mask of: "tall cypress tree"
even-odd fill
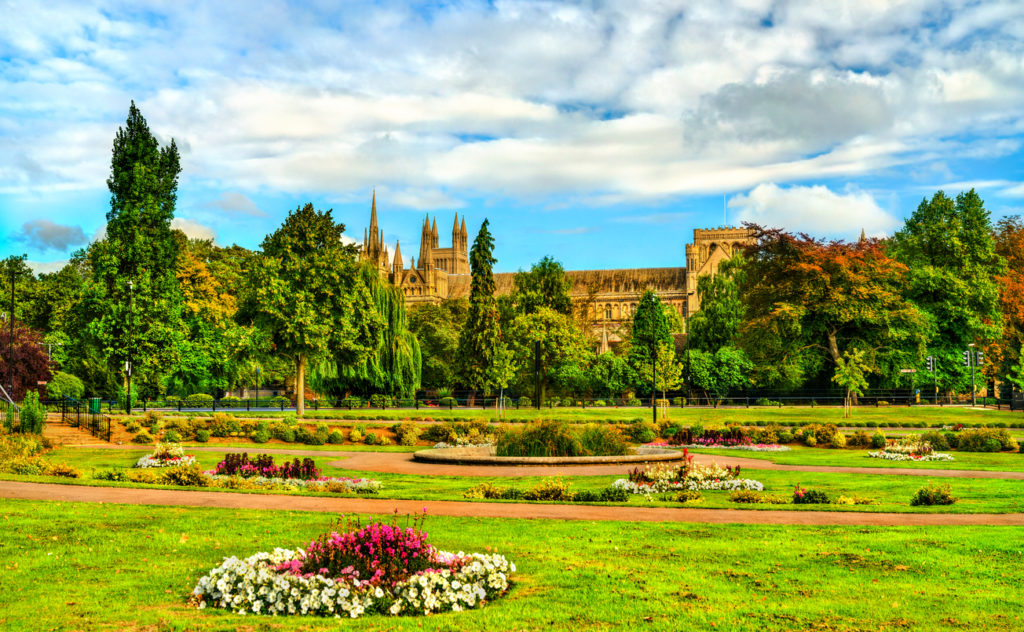
[[[111,194],[105,238],[94,245],[89,254],[94,272],[92,282],[86,293],[83,315],[87,324],[81,330],[84,346],[97,347],[109,371],[121,377],[118,383],[126,381],[125,360],[131,359],[136,383],[142,382],[152,395],[159,387],[162,375],[172,364],[182,332],[180,291],[175,274],[179,253],[179,246],[171,227],[175,209],[180,160],[175,141],[161,148],[139,110],[132,101],[125,126],[118,129],[113,145],[110,176],[106,182]]]
[[[493,369],[496,353],[502,347],[497,303],[494,297],[495,285],[493,274],[493,266],[496,260],[493,256],[494,241],[488,229],[489,222],[485,219],[473,244],[470,254],[470,261],[472,276],[467,322],[460,335],[458,354],[459,376],[464,385],[473,389],[485,389],[493,385]]]

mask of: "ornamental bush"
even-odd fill
[[[22,405],[20,416],[20,433],[41,434],[45,423],[46,415],[46,411],[45,406],[40,403],[38,393],[29,390],[25,395]],[[8,431],[12,430],[11,425],[11,415],[6,415],[5,418]]]
[[[344,443],[345,439],[343,433],[337,430],[333,430],[328,434],[327,443],[332,444],[340,444]]]
[[[824,491],[812,489],[806,489],[796,486],[793,495],[793,500],[794,504],[829,504],[831,500],[828,494]]]
[[[79,378],[71,374],[59,371],[52,376],[46,387],[49,399],[62,399],[66,397],[74,399],[80,399],[84,393],[84,384]]]
[[[210,408],[213,406],[214,400],[213,396],[205,393],[195,393],[187,396],[182,402],[183,406],[189,408]]]
[[[1015,452],[1018,448],[1018,444],[1010,435],[1007,429],[982,428],[962,430],[959,434],[959,443],[958,448],[963,451],[980,452],[997,452],[1001,450],[1011,450]],[[999,447],[994,447],[997,442]]]
[[[649,443],[656,440],[658,436],[657,429],[651,422],[644,420],[636,419],[631,422],[625,431],[631,440],[637,443]]]
[[[953,505],[957,500],[952,494],[949,483],[941,486],[930,483],[919,489],[911,500],[910,505],[912,506]]]
[[[876,449],[881,449],[885,448],[887,444],[887,440],[884,434],[877,432],[871,437],[871,448]]]
[[[525,500],[550,501],[570,501],[574,498],[570,483],[566,482],[560,477],[544,478],[533,487],[526,491],[523,496]]]
[[[226,396],[219,399],[218,405],[225,408],[236,408],[240,407],[241,403],[241,398],[234,396]]]
[[[530,398],[526,396],[522,396],[518,398],[517,403],[518,407],[523,408],[527,408],[531,406],[532,402]]]
[[[410,421],[406,421],[401,423],[397,423],[392,426],[392,429],[395,433],[399,444],[405,446],[414,446],[418,440],[421,430],[420,426],[416,422]]]
[[[496,456],[542,457],[563,456],[582,456],[583,448],[579,438],[565,421],[541,420],[528,424],[523,429],[506,429],[497,439],[495,450]]]
[[[618,428],[607,424],[587,424],[579,433],[579,438],[584,455],[604,456],[609,455],[625,455],[629,447]]]
[[[195,438],[197,442],[204,443],[208,442],[211,436],[209,431],[205,429],[201,429],[196,431]]]

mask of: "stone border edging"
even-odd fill
[[[676,450],[646,447],[630,449],[630,453],[624,455],[602,456],[552,457],[534,457],[494,456],[494,447],[455,447],[453,448],[437,448],[413,452],[413,459],[420,462],[456,465],[486,465],[503,466],[516,465],[527,466],[550,465],[583,465],[660,462],[683,460],[683,454]]]

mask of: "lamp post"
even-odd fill
[[[129,280],[128,284],[129,290],[129,337],[126,367],[128,382],[126,403],[127,413],[129,417],[132,413],[131,385],[132,383],[132,355],[133,333],[133,281]]]
[[[260,367],[256,367],[256,407],[259,408],[259,401],[260,379]]]
[[[652,356],[652,407],[653,423],[657,426],[657,384],[656,380],[657,362],[657,349],[656,346]]]

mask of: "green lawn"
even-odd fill
[[[781,423],[828,422],[844,425],[841,407],[776,407],[682,408],[675,407],[669,410],[669,418],[685,425],[700,423],[720,425],[727,422],[754,423],[759,421]],[[921,406],[909,407],[892,406],[879,408],[867,407],[856,409],[849,423],[874,422],[882,426],[894,423],[910,423],[921,422],[932,425],[944,425],[1000,422],[1024,427],[1024,415],[1003,410]],[[327,420],[358,421],[391,421],[407,419],[428,420],[462,420],[475,419],[496,420],[494,409],[462,408],[451,410],[443,408],[417,409],[307,411],[305,419],[309,421]],[[509,409],[504,418],[513,420],[562,419],[572,422],[603,421],[628,421],[635,418],[651,419],[650,408],[605,408],[582,408]],[[281,418],[280,412],[251,413],[227,410],[221,412],[254,418],[262,417]]]
[[[943,450],[954,457],[955,461],[929,461],[925,462],[895,461],[868,457],[869,450],[810,448],[794,445],[790,451],[778,452],[757,452],[736,450],[695,448],[688,450],[693,453],[709,454],[726,457],[736,457],[757,459],[785,465],[802,465],[856,467],[956,470],[972,470],[1024,472],[1024,453],[982,453]]]
[[[264,618],[190,609],[184,604],[197,579],[227,556],[242,556],[279,546],[300,547],[329,526],[332,516],[292,512],[132,506],[5,500],[0,506],[6,537],[0,540],[0,630],[238,631],[345,630],[761,630],[944,630],[1000,631],[1024,629],[1024,601],[1016,597],[1024,577],[1024,556],[1018,527],[881,528],[714,525],[666,523],[608,523],[430,517],[426,525],[434,543],[442,549],[473,551],[495,549],[513,560],[518,568],[511,593],[480,610],[415,618],[368,618],[338,623],[310,618]]]
[[[960,501],[954,505],[941,507],[909,507],[909,499],[930,480],[922,477],[837,473],[824,473],[745,469],[742,475],[762,482],[768,492],[789,497],[795,485],[824,489],[832,495],[863,496],[875,500],[872,505],[739,505],[728,500],[726,492],[705,492],[704,507],[742,509],[832,510],[842,511],[957,513],[1012,513],[1024,511],[1024,481],[995,479],[935,478],[935,482],[949,482]],[[472,486],[487,482],[504,487],[514,487],[525,490],[541,481],[542,477],[486,477],[424,476],[361,471],[344,469],[344,459],[328,456],[312,457],[325,475],[374,478],[385,485],[378,496],[384,498],[434,500],[463,500],[463,493]],[[89,474],[94,470],[116,467],[130,467],[148,451],[70,448],[50,452],[47,458],[79,467]],[[598,490],[612,483],[619,476],[571,476],[564,479],[576,490]],[[211,469],[224,457],[222,452],[194,452],[197,462],[205,469]],[[629,505],[679,506],[665,497],[649,501],[639,496],[630,498]],[[76,481],[57,481],[75,484],[97,484],[123,486],[139,486],[128,483],[109,483],[85,479]],[[23,480],[55,480],[41,477],[22,477]],[[276,455],[277,461],[294,458]],[[239,493],[229,490],[217,490],[226,493]],[[9,474],[1,478],[17,478]],[[252,493],[281,493],[277,492],[247,492]],[[336,461],[341,467],[331,466]]]

